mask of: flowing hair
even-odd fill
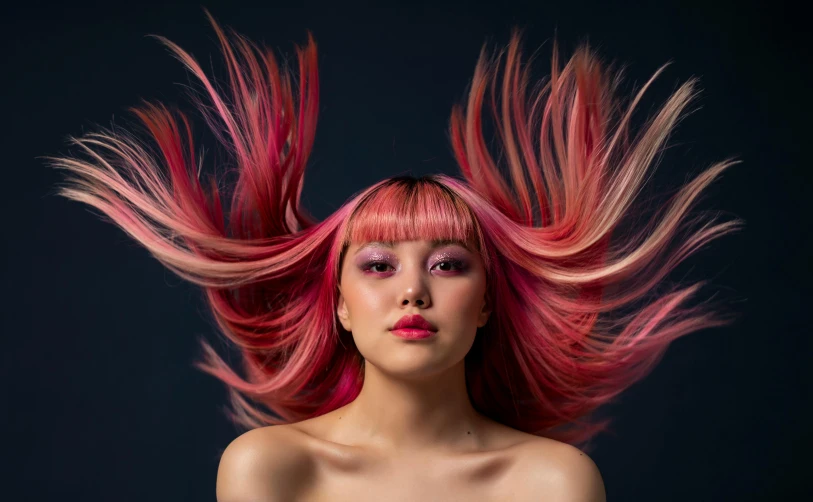
[[[182,112],[154,102],[131,108],[150,140],[116,126],[69,140],[85,155],[46,157],[48,164],[70,174],[58,195],[93,206],[177,275],[201,287],[220,331],[241,353],[241,368],[233,368],[202,338],[203,357],[194,365],[225,383],[231,399],[230,420],[245,430],[323,415],[356,399],[363,382],[364,362],[350,335],[337,321],[338,282],[343,255],[349,243],[372,240],[449,239],[467,242],[484,260],[492,315],[478,333],[465,362],[467,388],[473,406],[482,414],[518,430],[580,445],[608,426],[610,419],[592,420],[594,411],[649,373],[675,339],[695,331],[731,323],[735,318],[701,303],[689,305],[705,281],[660,292],[655,289],[678,264],[712,240],[738,229],[743,223],[688,216],[702,193],[734,160],[716,163],[673,193],[644,227],[627,233],[618,231],[684,109],[696,94],[694,79],[682,84],[630,140],[632,112],[665,64],[644,84],[624,110],[614,96],[621,75],[605,67],[587,45],[581,45],[561,69],[554,41],[551,75],[529,89],[529,68],[521,69],[520,31],[515,29],[505,50],[490,56],[483,45],[465,105],[453,106],[448,134],[463,180],[444,175],[388,178],[356,194],[324,221],[316,221],[299,205],[306,163],[314,141],[318,107],[317,47],[310,31],[304,48],[296,46],[298,73],[278,64],[273,52],[230,30],[228,36],[204,8],[217,36],[228,69],[229,85],[223,91],[208,78],[195,58],[169,40],[156,36],[201,84],[203,90],[189,96],[236,165],[237,178],[230,195],[210,175],[207,188],[200,182],[202,160],[196,155],[190,120]],[[483,102],[487,101],[511,181],[503,176],[488,147],[483,127]],[[230,198],[227,218],[220,193]]]

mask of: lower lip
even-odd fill
[[[431,337],[436,334],[435,332],[422,329],[408,328],[404,328],[402,329],[396,329],[391,331],[394,335],[406,339],[423,339]]]

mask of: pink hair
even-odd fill
[[[674,339],[704,328],[727,324],[733,319],[706,308],[685,306],[705,281],[655,296],[650,293],[679,263],[715,238],[738,229],[742,222],[684,221],[703,190],[735,161],[718,162],[677,191],[643,230],[610,239],[641,187],[646,174],[695,91],[693,80],[681,85],[632,141],[627,137],[631,115],[644,92],[665,66],[644,85],[624,112],[618,115],[613,94],[617,83],[587,46],[581,46],[561,70],[554,42],[551,78],[526,97],[529,70],[520,71],[520,33],[513,31],[500,81],[498,68],[504,52],[494,58],[480,54],[466,105],[453,107],[449,137],[465,181],[443,175],[386,179],[356,195],[325,220],[318,223],[299,206],[305,167],[315,136],[318,105],[317,51],[310,31],[306,48],[296,47],[299,81],[287,68],[279,69],[273,53],[232,32],[232,43],[207,11],[228,65],[231,97],[221,95],[192,56],[164,37],[158,37],[201,83],[211,105],[191,96],[212,131],[233,156],[238,169],[227,225],[216,180],[210,176],[208,189],[203,189],[189,121],[184,114],[150,102],[132,110],[146,127],[154,146],[123,130],[107,130],[72,139],[90,158],[48,157],[50,164],[73,175],[58,194],[96,207],[176,274],[202,287],[221,332],[242,351],[242,375],[233,369],[203,340],[204,359],[195,365],[227,384],[232,400],[231,420],[246,428],[297,421],[329,412],[354,400],[362,386],[364,362],[351,337],[336,320],[337,287],[343,252],[349,243],[370,240],[453,239],[470,243],[484,258],[493,313],[466,358],[466,378],[471,401],[478,412],[519,430],[580,444],[606,428],[609,420],[590,422],[590,414],[649,373]],[[491,111],[512,180],[510,187],[487,149],[482,127],[482,108],[489,86]],[[610,315],[625,306],[631,313]]]

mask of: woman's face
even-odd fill
[[[477,329],[485,324],[490,312],[485,301],[486,281],[484,265],[478,253],[466,249],[462,244],[447,242],[434,246],[432,240],[394,242],[391,246],[384,243],[351,244],[346,251],[342,266],[337,314],[344,328],[352,333],[356,346],[367,362],[388,373],[401,376],[424,377],[440,372],[462,360],[471,348]],[[403,316],[419,314],[437,329],[434,336],[420,340],[409,340],[398,337],[390,331]]]

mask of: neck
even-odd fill
[[[458,364],[437,375],[421,379],[407,379],[387,374],[370,364],[366,363],[363,387],[356,399],[345,407],[342,419],[344,434],[355,443],[360,442],[378,449],[402,453],[406,451],[419,451],[452,452],[475,449],[480,445],[484,419],[472,406],[466,390],[464,359]]]

